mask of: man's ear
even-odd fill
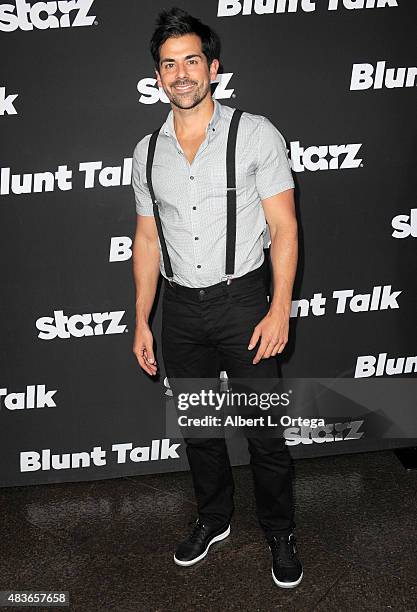
[[[159,72],[155,69],[155,73],[158,86],[159,87],[161,88],[162,86],[161,80]]]
[[[219,67],[219,60],[215,59],[213,59],[209,69],[210,75],[210,79],[213,80],[216,78]]]

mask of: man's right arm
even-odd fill
[[[153,338],[148,321],[155,297],[160,268],[160,255],[157,230],[154,216],[143,216],[137,213],[137,223],[132,252],[133,269],[136,291],[136,325],[133,350],[141,367],[150,375],[156,375],[157,367],[153,349]]]

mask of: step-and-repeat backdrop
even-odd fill
[[[2,486],[105,478],[123,475],[188,469],[183,441],[166,435],[165,408],[170,401],[160,350],[160,295],[151,318],[162,375],[155,381],[141,371],[132,350],[135,320],[131,249],[137,219],[131,180],[132,152],[138,141],[162,124],[171,106],[157,86],[148,45],[158,12],[167,2],[91,0],[56,2],[11,0],[0,4],[0,34],[3,48],[0,88],[1,161],[0,188],[2,297],[0,307],[0,466]],[[184,0],[180,6],[211,25],[222,38],[222,66],[212,93],[220,103],[268,117],[284,135],[295,181],[300,238],[300,261],[294,290],[289,343],[279,360],[283,377],[375,378],[408,379],[416,376],[416,243],[417,233],[415,116],[416,108],[415,3],[409,0]],[[291,427],[285,435],[292,454],[296,458],[410,445],[411,431],[397,437],[368,435],[366,414],[326,428]],[[242,439],[230,445],[234,464],[247,462],[247,447]],[[394,423],[403,406],[400,391],[383,420]]]

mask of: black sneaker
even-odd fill
[[[211,545],[228,537],[230,533],[230,524],[222,527],[214,529],[207,524],[197,519],[195,522],[194,527],[191,533],[184,541],[179,544],[174,556],[174,561],[177,565],[184,566],[190,566],[198,562],[206,556]]]
[[[295,543],[296,538],[292,532],[289,536],[276,536],[269,540],[269,545],[272,555],[272,576],[275,583],[279,586],[285,588],[291,588],[296,586],[301,582],[303,575],[303,570],[302,565],[297,556],[297,551]]]

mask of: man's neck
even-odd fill
[[[177,136],[177,138],[192,138],[200,135],[206,132],[207,126],[213,115],[214,111],[214,103],[211,95],[208,95],[195,107],[188,109],[181,109],[175,106],[172,107],[173,111],[174,128]]]

